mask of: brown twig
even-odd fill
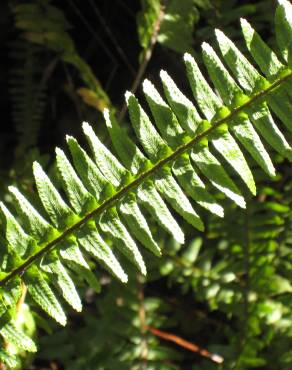
[[[140,355],[141,361],[141,370],[147,370],[147,369],[148,347],[147,342],[146,336],[145,336],[147,328],[146,327],[146,315],[144,301],[143,279],[141,275],[139,277],[138,275],[139,290],[138,297],[140,302],[139,309],[140,330],[141,332],[141,351]]]
[[[165,7],[166,6],[162,5],[159,12],[158,16],[155,22],[154,28],[149,45],[145,52],[144,51],[144,56],[137,73],[135,78],[130,89],[130,91],[134,94],[140,84],[143,77],[148,64],[151,58],[155,44],[156,44],[159,32],[165,13]],[[118,117],[119,121],[123,119],[126,113],[127,109],[127,105],[125,102],[122,108]]]
[[[208,358],[214,362],[219,364],[223,362],[225,360],[221,356],[217,354],[211,353],[207,350],[202,348],[197,345],[190,342],[180,337],[170,333],[163,331],[157,329],[149,326],[147,326],[147,330],[151,332],[154,335],[163,339],[173,342],[182,347],[188,350],[199,354],[204,357]]]

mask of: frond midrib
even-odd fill
[[[224,124],[227,124],[247,108],[251,106],[263,97],[267,96],[275,89],[292,77],[292,72],[290,71],[283,77],[277,80],[268,87],[256,94],[243,104],[236,108],[225,117],[214,122],[210,128],[199,134],[188,142],[180,146],[168,156],[159,161],[150,169],[142,173],[134,180],[122,188],[96,208],[85,216],[79,221],[64,231],[60,236],[48,243],[36,253],[30,257],[24,262],[5,276],[0,282],[0,287],[6,284],[17,275],[21,274],[31,265],[45,254],[55,248],[62,241],[67,237],[72,234],[94,217],[98,216],[104,211],[112,207],[123,197],[129,192],[135,189],[145,181],[161,169],[165,165],[172,162],[204,138],[210,135],[219,127]]]

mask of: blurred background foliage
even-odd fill
[[[159,229],[151,228],[163,249],[163,258],[158,258],[144,252],[149,271],[147,280],[142,280],[125,260],[131,279],[126,287],[115,281],[99,268],[95,270],[102,287],[101,292],[97,293],[85,287],[80,279],[79,289],[85,303],[82,314],[70,313],[68,327],[60,329],[42,313],[32,315],[29,310],[30,302],[24,303],[18,322],[38,343],[39,351],[33,358],[16,352],[14,367],[19,369],[122,370],[168,370],[259,369],[292,369],[292,335],[291,296],[292,258],[291,203],[292,197],[291,174],[287,163],[279,156],[274,155],[279,175],[271,181],[259,170],[255,172],[258,186],[258,197],[249,199],[246,211],[238,209],[220,195],[215,194],[225,208],[225,218],[221,220],[209,214],[202,214],[207,230],[202,234],[179,219],[186,232],[186,245],[178,245]],[[50,173],[55,171],[52,161],[55,146],[63,146],[65,134],[73,135],[82,142],[80,131],[81,121],[86,120],[92,123],[102,141],[110,145],[101,112],[106,106],[115,110],[125,130],[129,128],[123,97],[126,90],[133,90],[141,99],[139,85],[146,76],[156,84],[160,68],[168,71],[186,95],[191,96],[186,80],[181,54],[188,51],[200,61],[200,44],[204,41],[213,42],[213,28],[221,28],[245,52],[240,35],[238,19],[245,16],[271,46],[275,48],[272,23],[276,1],[198,0],[62,0],[10,0],[0,2],[0,35],[2,55],[0,61],[1,105],[2,123],[0,127],[0,197],[10,202],[5,186],[12,183],[34,195],[35,189],[32,181],[31,164],[36,158]]]

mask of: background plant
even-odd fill
[[[291,328],[289,316],[290,288],[290,256],[289,252],[290,198],[288,163],[281,155],[270,153],[277,166],[278,177],[271,181],[251,162],[258,187],[258,196],[247,200],[247,211],[239,210],[213,190],[213,195],[225,208],[225,218],[221,220],[203,212],[202,216],[207,230],[203,233],[197,232],[179,217],[179,223],[186,232],[186,244],[177,244],[150,220],[151,230],[166,256],[159,260],[146,254],[146,264],[149,270],[147,283],[122,259],[123,265],[129,273],[130,281],[128,289],[113,281],[101,270],[95,270],[103,287],[101,296],[88,289],[81,280],[77,287],[87,301],[83,315],[70,315],[69,325],[58,334],[52,322],[36,309],[31,315],[27,305],[21,303],[21,310],[17,314],[19,325],[25,322],[28,335],[34,335],[34,321],[41,330],[54,333],[53,340],[38,329],[40,351],[35,360],[35,366],[40,366],[42,359],[47,359],[46,366],[63,366],[81,368],[167,368],[218,368],[208,359],[193,355],[155,337],[147,326],[173,332],[223,356],[225,360],[222,366],[229,368],[274,367],[276,362],[281,368],[290,367],[289,340]],[[59,9],[51,8],[49,1],[37,4],[47,17],[40,30],[39,24],[34,25],[22,4],[11,3],[16,27],[25,32],[21,37],[29,41],[27,48],[35,51],[39,64],[32,63],[32,54],[26,54],[29,77],[18,84],[22,89],[12,89],[11,98],[15,108],[15,131],[20,133],[13,166],[3,165],[3,183],[15,184],[33,195],[35,190],[30,172],[31,162],[36,159],[54,175],[55,171],[45,153],[59,143],[59,133],[68,132],[79,138],[79,123],[82,118],[94,121],[100,118],[94,108],[122,107],[118,100],[127,87],[137,88],[141,73],[157,78],[164,57],[167,61],[167,68],[174,77],[182,68],[177,54],[167,51],[166,46],[178,52],[193,51],[201,38],[219,23],[236,40],[238,33],[235,20],[248,14],[256,29],[264,31],[265,39],[269,40],[270,20],[274,15],[259,17],[262,3],[240,7],[234,2],[226,5],[186,1],[183,7],[174,1],[160,5],[156,2],[145,2],[138,18],[138,27],[142,48],[139,71],[125,87],[120,80],[114,83],[120,90],[118,99],[109,87],[105,94],[85,59],[80,57],[67,31],[69,26]],[[114,45],[116,56],[111,56],[113,65],[119,57],[120,63],[129,64],[124,58],[123,49],[116,51],[122,44],[119,39]],[[72,108],[51,108],[66,96],[70,98]],[[70,9],[76,13],[83,25],[89,25],[89,15],[81,18],[79,9],[71,2]],[[104,125],[98,124],[96,128],[99,136],[108,142]],[[103,16],[100,22],[109,38],[114,37]],[[64,349],[59,359],[54,348],[57,339]],[[108,325],[118,315],[122,326],[113,328]],[[203,24],[196,31],[192,42],[192,34],[199,15]],[[180,36],[187,43],[178,51],[178,40],[171,37]],[[84,336],[85,348],[78,347],[80,332]],[[108,346],[116,342],[114,355],[109,356]],[[3,188],[3,196],[9,204],[12,199]],[[71,326],[74,332],[79,328],[76,341],[72,340]],[[94,6],[95,16],[106,9]],[[43,67],[42,85],[37,84],[38,78]],[[112,76],[106,73],[97,77],[111,80]],[[31,101],[19,104],[19,96]],[[29,126],[20,131],[21,120]],[[57,72],[61,64],[66,73]],[[46,98],[50,102],[45,109],[43,103]],[[53,114],[59,119],[45,119]],[[49,364],[57,358],[57,365]],[[15,77],[11,86],[17,86]],[[18,361],[22,357],[15,356],[13,360]],[[62,91],[53,87],[64,86]],[[61,23],[57,28],[56,17]],[[195,324],[190,326],[188,317]],[[95,291],[100,290],[95,282]],[[179,84],[186,86],[183,79]],[[33,306],[28,297],[26,302]],[[41,148],[41,154],[34,147]],[[28,156],[22,156],[30,149]],[[51,140],[44,139],[48,134]],[[155,62],[155,50],[158,54]],[[271,45],[276,46],[271,38]]]

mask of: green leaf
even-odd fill
[[[203,224],[199,217],[193,209],[190,203],[175,180],[167,170],[162,169],[159,175],[156,175],[154,179],[154,183],[158,190],[178,213],[184,217],[187,221],[200,230],[203,230]],[[168,125],[167,139],[170,140],[173,146],[180,141],[178,137],[181,129],[175,117],[163,101],[154,87],[149,81],[145,81],[144,86],[144,90],[147,100],[155,119],[157,125],[160,129],[161,132],[164,132],[164,121],[168,119],[168,122],[173,119],[173,123]],[[130,103],[131,97],[132,96],[128,95],[129,108],[131,116],[131,110],[133,115],[132,119],[135,129],[139,134],[142,130],[145,131],[143,145],[148,154],[154,159],[162,154],[161,150],[165,145],[161,138],[158,142],[159,134],[135,99]],[[138,115],[134,114],[133,111],[135,108],[139,111]]]
[[[28,288],[29,293],[37,304],[52,317],[63,326],[67,325],[66,324],[66,317],[64,312],[58,300],[51,289],[49,285],[46,281],[42,275],[34,265],[34,268],[31,268],[24,273],[23,277],[24,281]]]
[[[187,75],[193,94],[200,109],[207,119],[207,120],[211,121],[222,104],[220,100],[210,87],[206,81],[198,67],[198,65],[190,54],[184,54],[184,60],[186,65]]]
[[[232,181],[225,171],[220,163],[210,152],[207,148],[200,148],[191,152],[191,157],[194,163],[211,182],[212,184],[220,190],[228,197],[234,201],[240,208],[245,208],[245,201],[240,192],[236,186]]]
[[[7,366],[11,368],[15,368],[20,365],[19,364],[18,358],[16,356],[9,353],[4,350],[0,349],[0,361],[7,365]]]
[[[186,134],[179,124],[176,117],[168,105],[164,101],[156,89],[153,85],[148,79],[143,82],[143,91],[157,126],[163,139],[173,148],[175,148],[183,143],[186,138]],[[159,134],[155,133],[156,137]],[[151,129],[153,132],[155,131]]]
[[[89,124],[83,121],[83,130],[88,140],[94,156],[95,161],[99,169],[107,180],[115,186],[119,186],[123,181],[123,179],[127,177],[127,171],[114,156],[100,141],[95,134],[93,130]]]
[[[241,151],[236,142],[228,131],[226,131],[215,137],[211,141],[215,148],[233,168],[243,180],[253,195],[256,193],[256,190],[252,174]],[[191,56],[187,55],[185,59],[188,71],[188,75],[193,93],[201,109],[204,113],[206,118],[210,120],[214,118],[218,110],[218,106],[222,104],[205,80],[196,64]],[[218,67],[213,59],[215,58],[214,53],[207,44],[202,44],[203,52],[203,58],[212,79],[219,79],[221,75],[218,70]],[[204,103],[205,99],[208,99],[208,104],[205,108],[206,103]],[[232,96],[232,91],[230,93]]]
[[[236,107],[237,101],[243,95],[243,91],[239,87],[232,78],[212,49],[207,44],[203,44],[203,56],[212,80],[222,99],[229,109]],[[270,158],[263,145],[260,139],[249,120],[243,114],[242,116],[234,120],[230,128],[240,142],[244,145],[246,149],[263,169],[271,176],[275,176],[275,170]],[[251,179],[250,187],[255,190],[254,187],[253,180]],[[220,40],[220,31],[216,30],[216,35]],[[247,173],[246,178],[246,182],[251,177]],[[238,168],[241,169],[240,164]]]
[[[7,240],[15,250],[17,254],[22,257],[33,248],[36,246],[34,239],[27,235],[19,224],[14,217],[7,208],[1,201],[0,203],[0,208],[5,218],[6,229],[5,232],[5,236]]]
[[[136,195],[132,193],[124,197],[121,203],[117,207],[119,212],[121,213],[131,232],[142,244],[156,255],[159,256],[161,255],[161,251],[159,247],[153,238],[150,230],[146,220],[139,208],[137,204],[137,200]]]
[[[204,230],[204,225],[200,218],[194,210],[191,205],[187,198],[173,177],[169,173],[168,169],[163,169],[159,174],[155,176],[155,184],[158,190],[165,198],[178,213],[187,221],[199,230],[202,231]]]
[[[95,198],[99,202],[104,195],[103,192],[108,183],[96,165],[93,161],[79,144],[75,138],[67,136],[67,141],[73,160],[76,169],[83,183]]]
[[[84,258],[75,240],[71,237],[66,243],[66,241],[61,244],[59,252],[62,260],[75,272],[82,278],[87,281],[89,285],[95,292],[99,293],[101,289],[100,284],[95,276],[91,270],[88,264]]]
[[[224,213],[224,210],[206,190],[204,184],[197,174],[196,174],[187,154],[179,158],[174,162],[172,170],[178,180],[179,183],[189,196],[193,199],[201,206],[220,217],[223,217]]]
[[[261,38],[255,30],[250,25],[245,19],[241,19],[241,26],[247,47],[251,54],[262,71],[270,81],[274,81],[285,67],[279,60],[276,55]],[[292,110],[285,88],[278,88],[267,100],[270,107],[278,116],[290,131],[292,131],[292,127],[291,120]]]
[[[158,38],[158,42],[163,45],[179,53],[183,53],[187,51],[191,51],[193,43],[193,34],[194,26],[198,20],[198,12],[195,6],[195,0],[180,0],[179,2],[175,0],[170,0],[168,6],[167,4],[166,10],[160,30]]]
[[[275,25],[277,41],[283,58],[288,64],[291,69],[292,66],[292,32],[291,28],[292,20],[292,16],[291,3],[286,0],[278,0],[279,5],[276,10],[275,19]]]
[[[128,170],[135,174],[143,170],[149,161],[142,153],[129,137],[127,133],[120,127],[113,114],[109,110],[105,110],[104,113],[105,122],[115,149],[117,153]]]
[[[36,183],[39,195],[42,202],[49,216],[55,227],[65,227],[69,220],[74,219],[74,215],[72,211],[63,200],[58,192],[52,183],[49,178],[45,173],[40,165],[36,161],[33,164],[33,170]]]
[[[129,111],[131,121],[137,136],[147,154],[153,162],[157,162],[161,158],[161,154],[163,150],[167,150],[167,146],[165,142],[161,138],[152,124],[149,118],[138,102],[134,95],[127,91],[126,95],[126,99]]]
[[[237,79],[240,84],[248,94],[252,94],[257,91],[259,85],[263,78],[229,39],[221,32],[217,32],[217,37],[220,48],[225,61]],[[250,116],[257,130],[274,149],[284,156],[285,156],[292,160],[292,154],[291,149],[280,130],[276,125],[266,104],[261,102],[251,108],[247,109],[247,112]]]
[[[138,198],[149,212],[166,231],[171,234],[178,243],[183,244],[184,242],[184,236],[183,232],[178,224],[169,211],[166,205],[161,197],[155,188],[152,181],[145,181],[137,190],[137,194]]]
[[[196,109],[190,100],[181,92],[167,72],[162,70],[160,73],[161,78],[165,95],[168,103],[177,117],[181,126],[191,135],[195,133],[199,125],[201,118],[198,113]]]
[[[104,266],[107,269],[116,277],[123,282],[127,282],[128,278],[112,251],[107,245],[101,237],[98,232],[95,226],[91,223],[81,229],[78,234],[78,241],[81,246],[91,255],[100,261]]]
[[[16,279],[11,280],[7,283],[5,287],[0,289],[0,304],[1,302],[0,308],[1,326],[3,323],[3,317],[4,319],[4,323],[6,319],[5,317],[5,313],[7,313],[7,310],[14,309],[17,303],[21,297],[22,292],[20,279],[18,278],[14,278]]]
[[[27,231],[31,232],[32,236],[39,240],[43,241],[47,239],[49,232],[50,234],[53,230],[52,226],[44,219],[30,203],[20,192],[17,188],[13,186],[9,186],[9,190],[12,194],[16,202],[15,203],[18,211],[21,216],[24,226]]]
[[[134,264],[139,268],[140,272],[144,275],[146,274],[146,267],[143,258],[138,249],[135,242],[125,227],[120,220],[117,213],[113,208],[103,213],[99,220],[99,224],[102,230],[110,235],[113,240],[114,245]]]
[[[50,254],[48,257],[43,260],[41,264],[41,268],[47,272],[48,274],[52,276],[52,280],[59,289],[65,300],[78,312],[82,311],[82,306],[80,298],[76,290],[73,282],[65,268],[61,262],[57,258],[59,257],[50,258]]]
[[[137,25],[140,45],[142,46],[144,50],[148,48],[150,44],[152,36],[155,30],[155,24],[160,12],[160,0],[140,0],[142,9],[137,15]]]
[[[124,163],[126,163],[128,168],[131,168],[134,174],[149,168],[149,161],[142,153],[125,132],[121,131],[114,118],[109,112],[105,112],[105,120],[115,147]],[[160,225],[176,239],[177,238],[180,243],[183,239],[183,233],[168,210],[164,202],[154,187],[152,180],[148,182],[141,186],[136,193],[137,197],[154,218],[158,221]],[[133,101],[133,108],[137,107],[135,99]],[[123,141],[119,139],[123,137]],[[155,151],[155,145],[153,147]],[[121,142],[125,144],[124,146]]]
[[[244,18],[240,20],[243,35],[248,49],[251,53],[253,57],[262,71],[270,80],[274,80],[281,69],[285,66],[281,63],[276,55],[262,39],[259,35]]]
[[[87,191],[85,187],[77,175],[74,169],[67,158],[65,154],[61,149],[57,148],[56,153],[57,166],[65,189],[71,204],[74,209],[78,215],[82,215],[92,209],[96,204],[96,202],[91,194]]]
[[[199,253],[202,246],[202,242],[203,242],[201,238],[197,238],[193,240],[186,249],[181,256],[182,260],[186,263],[192,267],[197,258]]]
[[[26,335],[15,327],[12,323],[8,323],[1,328],[0,331],[1,336],[9,343],[11,343],[15,345],[19,349],[31,352],[36,352],[37,350],[35,343]]]

